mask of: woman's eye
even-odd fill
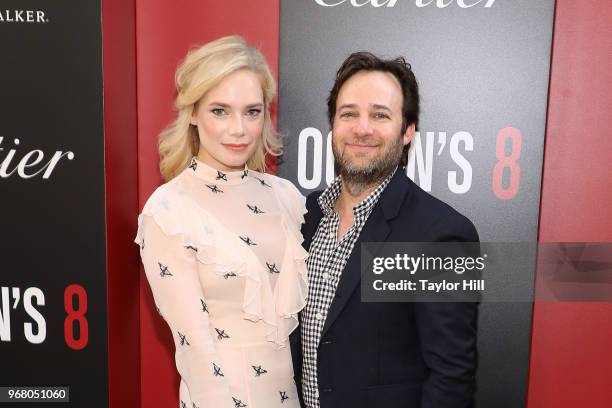
[[[225,115],[226,112],[225,111],[223,108],[215,108],[211,110],[212,113],[217,116],[221,116]]]
[[[247,115],[252,117],[256,117],[260,115],[261,113],[261,109],[251,109],[247,111]]]

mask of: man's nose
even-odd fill
[[[355,123],[354,131],[357,135],[362,136],[366,136],[370,135],[374,132],[373,131],[369,117],[366,116],[368,115],[362,115],[364,116],[360,117],[356,124]]]
[[[242,116],[243,115],[235,114],[237,115],[232,115],[230,118],[230,122],[229,131],[230,135],[239,137],[244,135],[244,120]]]

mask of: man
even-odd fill
[[[407,149],[418,124],[419,105],[418,86],[410,67],[403,58],[383,60],[369,53],[359,52],[348,57],[339,70],[328,100],[328,114],[333,136],[332,144],[338,178],[324,191],[310,194],[307,200],[308,212],[303,230],[305,247],[309,250],[308,264],[310,286],[307,305],[301,314],[301,326],[291,337],[296,379],[305,408],[378,407],[460,408],[472,406],[475,387],[477,305],[473,303],[363,303],[360,294],[360,242],[434,242],[455,241],[478,242],[478,234],[470,221],[447,205],[423,191],[405,175]]]

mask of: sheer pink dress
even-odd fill
[[[176,366],[181,377],[179,407],[196,408],[249,408],[299,407],[294,380],[288,337],[298,324],[297,313],[304,307],[307,293],[306,252],[302,247],[300,228],[305,210],[305,199],[290,181],[248,169],[236,172],[219,172],[194,158],[189,167],[169,182],[159,187],[148,200],[140,216],[136,241],[140,246],[145,272],[159,312],[171,329],[176,349]]]

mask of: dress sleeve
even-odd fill
[[[211,336],[208,312],[197,270],[197,261],[192,248],[184,246],[180,235],[166,235],[152,216],[143,216],[141,228],[141,255],[147,279],[152,291],[159,312],[170,327],[175,344],[176,352],[175,356],[177,369],[186,385],[194,407],[221,407],[234,408],[228,382],[224,372],[224,366],[217,353]]]
[[[294,227],[299,231],[304,221],[304,214],[306,214],[306,198],[291,181],[277,177],[277,183],[275,183],[277,194],[279,196],[280,202],[283,207],[285,212],[289,215]]]

